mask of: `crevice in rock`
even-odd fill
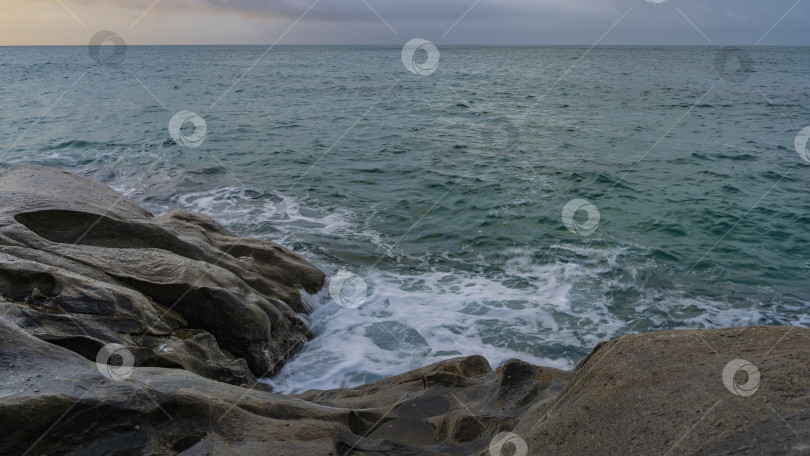
[[[72,351],[91,361],[95,362],[97,354],[103,345],[93,339],[82,336],[75,336],[77,337],[53,338],[43,338],[43,340]]]
[[[140,222],[118,220],[112,217],[79,211],[55,210],[42,210],[15,214],[14,219],[39,236],[49,241],[62,244],[70,244],[112,248],[135,249],[142,249],[153,248],[172,251],[185,250],[176,248],[177,239],[164,229],[156,225]]]
[[[14,269],[2,267],[0,270],[0,289],[5,296],[11,300],[23,302],[29,298],[34,290],[38,290],[38,293],[44,296],[53,296],[57,284],[56,279],[50,273],[33,271],[21,269]]]

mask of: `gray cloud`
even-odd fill
[[[322,43],[400,43],[411,37],[420,36],[443,43],[512,44],[592,44],[624,13],[632,7],[632,11],[605,38],[603,44],[707,44],[704,34],[715,44],[754,44],[794,4],[795,0],[667,0],[660,4],[642,0],[482,0],[444,37],[445,33],[476,0],[366,0],[372,9],[362,0],[320,0],[286,42]],[[241,16],[254,21],[297,18],[316,0],[162,0],[150,14],[179,15],[191,12]],[[761,43],[810,45],[810,35],[805,26],[810,18],[810,2],[800,3]],[[69,0],[73,4],[107,6],[112,4],[129,9],[146,10],[155,0]],[[272,41],[279,31],[254,26],[250,40]],[[398,32],[396,36],[377,15],[378,14]]]

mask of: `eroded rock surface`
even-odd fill
[[[38,338],[69,349],[93,361],[103,346],[115,342],[131,349],[139,366],[179,367],[218,381],[262,387],[254,378],[274,374],[285,360],[310,334],[296,314],[309,312],[299,290],[315,292],[324,284],[324,275],[301,257],[271,242],[240,238],[207,217],[177,209],[157,218],[106,186],[83,177],[41,166],[14,166],[0,174],[0,291],[3,296],[2,313],[12,322]]]
[[[624,337],[601,346],[578,371],[568,372],[512,360],[493,371],[483,357],[472,357],[450,360],[357,388],[310,392],[289,396],[230,385],[204,378],[183,369],[135,367],[127,378],[114,381],[102,375],[95,364],[68,349],[37,339],[5,318],[0,318],[0,424],[4,431],[0,454],[49,454],[216,455],[480,455],[609,455],[808,454],[810,403],[808,369],[810,330],[804,328],[764,327],[703,331],[671,331]],[[726,363],[743,352],[761,371],[761,381],[754,395],[740,396],[727,389],[720,375]],[[493,446],[504,433],[512,433],[508,444]],[[699,337],[718,351],[713,352]]]
[[[810,372],[810,328],[769,326],[705,330],[662,331],[628,336],[603,344],[586,360],[568,385],[549,406],[535,406],[523,413],[513,431],[525,437],[530,448],[544,449],[545,454],[810,454]],[[747,385],[750,376],[741,370],[724,379],[726,365],[737,359],[750,363],[759,377]],[[750,386],[747,391],[734,385]]]

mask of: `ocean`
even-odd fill
[[[448,357],[481,354],[495,367],[510,358],[570,369],[599,342],[631,333],[669,329],[764,325],[808,325],[810,297],[810,159],[797,153],[796,136],[810,124],[810,47],[463,47],[421,48],[410,67],[399,46],[240,46],[128,47],[121,54],[91,54],[86,47],[0,48],[0,169],[23,161],[55,166],[100,180],[156,214],[180,207],[208,214],[238,234],[274,241],[299,253],[333,278],[331,288],[308,298],[315,310],[305,319],[315,335],[269,383],[282,392],[357,386]]]

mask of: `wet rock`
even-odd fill
[[[272,375],[282,366],[285,359],[311,334],[296,314],[309,312],[301,296],[301,289],[313,293],[322,287],[325,276],[299,256],[275,244],[261,240],[240,238],[207,217],[177,209],[157,218],[104,185],[83,177],[41,166],[20,165],[0,173],[0,289],[5,297],[0,306],[8,319],[35,336],[94,360],[103,346],[113,343],[129,347],[138,366],[178,367],[220,381],[262,388],[256,377]]]

